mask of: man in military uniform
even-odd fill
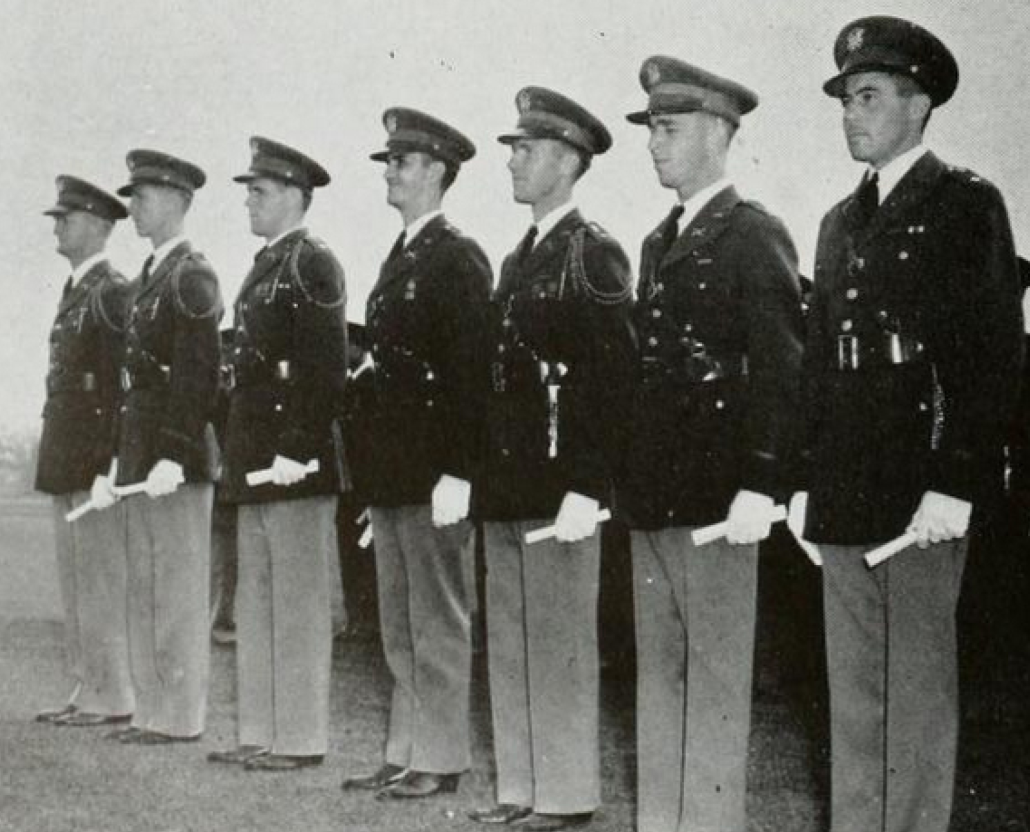
[[[211,512],[217,448],[210,420],[219,381],[219,322],[223,309],[217,278],[206,259],[185,239],[184,224],[194,191],[205,183],[205,173],[194,164],[154,150],[133,150],[126,157],[131,179],[118,193],[131,198],[129,210],[139,234],[154,246],[136,283],[122,371],[123,403],[120,410],[116,485],[143,490],[127,499],[129,563],[128,604],[131,666],[137,705],[131,727],[115,735],[124,744],[154,745],[198,739],[204,728],[209,660],[208,611]]]
[[[292,770],[321,763],[326,753],[331,660],[330,569],[337,570],[335,517],[337,496],[343,482],[340,436],[335,416],[346,378],[345,286],[342,268],[330,250],[303,227],[313,189],[327,185],[331,178],[320,164],[299,151],[269,139],[253,137],[250,171],[234,178],[247,186],[251,232],[266,240],[236,299],[222,499],[238,505],[237,669],[239,742],[236,748],[210,753],[209,761],[244,764],[249,770]],[[247,474],[268,469],[267,482],[250,483]]]
[[[924,128],[934,108],[948,101],[958,84],[958,64],[943,43],[925,29],[897,18],[873,17],[851,22],[839,35],[833,52],[840,72],[824,84],[825,93],[842,101],[844,133],[851,156],[869,167],[858,189],[824,216],[817,245],[814,294],[805,362],[807,494],[806,536],[822,552],[831,715],[832,785],[831,828],[836,832],[945,832],[951,811],[958,727],[955,613],[961,585],[971,511],[983,503],[998,481],[1003,434],[1019,382],[1022,331],[1016,258],[1006,209],[998,189],[972,172],[943,164],[923,143]],[[917,542],[873,570],[864,565],[862,553],[907,531]]]
[[[472,812],[473,819],[485,823],[518,823],[522,829],[550,830],[588,823],[599,804],[597,601],[600,551],[597,512],[609,499],[611,467],[621,431],[626,430],[626,400],[632,367],[631,282],[629,263],[621,247],[598,226],[585,221],[573,203],[574,185],[595,156],[610,148],[611,138],[604,125],[576,102],[548,89],[528,87],[517,94],[519,117],[516,130],[499,138],[511,147],[510,169],[515,200],[532,208],[534,224],[504,265],[494,298],[495,318],[490,327],[491,388],[486,411],[486,449],[475,503],[485,523],[488,654],[497,776],[497,806]],[[546,524],[556,524],[554,539],[527,546],[525,534]]]
[[[370,157],[386,164],[387,202],[399,211],[405,227],[383,266],[367,304],[366,327],[375,366],[375,396],[367,414],[370,472],[368,498],[374,535],[382,641],[394,684],[384,765],[372,774],[348,778],[343,788],[376,789],[381,799],[419,798],[455,789],[460,773],[469,767],[470,611],[472,586],[472,528],[468,520],[477,431],[486,369],[481,342],[493,277],[483,250],[445,219],[440,206],[461,165],[473,157],[476,147],[456,129],[432,116],[408,108],[390,108],[382,118],[388,134],[386,148]]]
[[[650,154],[661,186],[675,190],[679,200],[668,217],[644,240],[635,320],[640,349],[632,432],[617,489],[618,505],[631,529],[637,638],[638,830],[642,832],[736,832],[745,828],[745,799],[756,611],[758,544],[769,535],[774,498],[783,492],[792,420],[797,404],[802,345],[801,299],[795,247],[783,223],[757,203],[743,200],[725,174],[727,155],[742,116],[757,107],[757,96],[744,86],[673,58],[655,55],[642,63],[640,81],[649,98],[646,110],[628,115],[629,121],[648,126]],[[690,537],[695,528],[724,520],[729,524],[725,538],[699,547]]]
[[[52,495],[57,561],[63,609],[67,668],[75,685],[65,707],[39,714],[36,720],[58,725],[93,726],[129,721],[133,708],[125,616],[126,579],[125,516],[122,506],[115,506],[109,474],[118,398],[118,373],[131,290],[125,278],[111,267],[104,250],[115,223],[128,215],[121,201],[92,184],[72,176],[57,177],[58,202],[44,213],[53,217],[59,252],[74,269],[67,283],[50,334],[50,366],[35,488]],[[65,514],[91,499],[96,508],[70,524]]]

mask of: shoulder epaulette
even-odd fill
[[[174,267],[170,280],[172,296],[179,311],[190,318],[201,319],[222,315],[223,306],[216,275],[205,256],[201,252],[191,251],[178,260]],[[197,299],[205,301],[194,308],[189,305],[183,295],[183,280],[187,274],[199,276],[213,288],[206,297]]]
[[[316,292],[319,287],[312,286],[305,282],[304,276],[300,268],[300,258],[303,250],[306,246],[316,253],[328,257],[334,272],[338,268],[334,255],[326,243],[319,238],[305,233],[298,240],[289,255],[289,267],[292,280],[308,301],[320,307],[327,308],[332,308],[345,304],[346,296],[342,281],[332,280],[334,290],[326,297],[320,297]]]

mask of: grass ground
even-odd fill
[[[31,722],[36,709],[59,702],[65,688],[61,670],[61,630],[46,513],[30,504],[19,508],[0,507],[0,832],[295,832],[482,830],[465,818],[468,809],[492,801],[488,697],[480,655],[473,687],[474,764],[455,795],[409,805],[386,805],[338,790],[343,775],[378,765],[386,717],[388,683],[377,639],[370,631],[335,645],[330,756],[322,767],[292,774],[251,773],[205,763],[205,752],[231,744],[236,733],[233,649],[213,647],[208,729],[201,743],[162,749],[129,748],[103,739],[103,730],[46,727]],[[754,716],[749,767],[749,832],[822,832],[827,820],[825,701],[819,673],[817,620],[811,603],[816,579],[796,558],[772,556],[764,562]],[[966,708],[954,828],[955,832],[1027,832],[1030,815],[1030,688],[1026,661],[1030,632],[1005,632],[1016,640],[989,679],[983,676],[984,652],[967,662],[977,677],[966,682]],[[602,763],[605,804],[592,828],[600,832],[633,829],[633,685],[618,627],[606,625],[609,664],[603,687]],[[996,631],[989,650],[1006,649]]]

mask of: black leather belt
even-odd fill
[[[125,392],[136,390],[154,388],[167,384],[170,379],[170,368],[166,365],[155,364],[152,368],[144,371],[132,370],[126,367],[121,368],[119,378],[121,389]]]
[[[46,385],[48,394],[63,392],[93,392],[97,390],[97,382],[95,374],[91,372],[76,374],[60,374],[56,376],[48,376]]]
[[[845,372],[879,367],[901,365],[926,360],[924,344],[915,339],[896,332],[883,332],[880,337],[862,337],[846,334],[837,337],[836,369]]]
[[[293,380],[293,365],[288,359],[272,362],[256,362],[221,365],[221,371],[223,384],[229,391],[238,387],[256,386],[274,383],[287,383]]]
[[[642,359],[642,369],[645,382],[656,382],[669,379],[691,384],[708,383],[721,380],[745,377],[748,375],[748,361],[746,355],[717,357],[706,354],[698,357],[688,357],[682,364],[674,366],[659,358],[646,356]]]

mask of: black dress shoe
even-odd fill
[[[254,756],[244,762],[244,768],[249,771],[266,771],[281,772],[292,771],[308,767],[322,765],[325,755],[284,755],[268,753]]]
[[[469,812],[469,818],[478,823],[499,825],[510,824],[532,814],[532,807],[502,803],[490,808],[478,809]]]
[[[456,773],[449,773],[445,774],[421,772],[408,769],[401,777],[377,791],[376,800],[409,799],[425,798],[437,794],[455,792],[457,787],[460,775]]]
[[[115,729],[104,734],[104,739],[125,742],[127,737],[134,734],[142,733],[142,729],[129,725],[131,726],[122,727]]]
[[[353,776],[345,778],[340,787],[345,790],[360,790],[377,791],[400,779],[407,772],[406,768],[392,764],[386,763],[376,771],[370,774]]]
[[[210,752],[207,756],[207,760],[212,763],[229,764],[237,764],[242,765],[251,759],[258,756],[266,755],[270,753],[270,749],[266,747],[255,745],[242,745],[235,748]]]
[[[583,826],[589,823],[593,817],[593,813],[562,814],[549,814],[534,812],[518,820],[512,822],[512,826],[527,832],[555,832],[559,830]]]
[[[118,715],[101,714],[77,710],[67,715],[54,720],[53,724],[57,725],[75,727],[93,727],[115,725],[125,725],[131,722],[132,714]]]
[[[77,705],[69,704],[59,709],[46,710],[39,713],[34,717],[34,721],[39,723],[50,724],[56,723],[59,720],[75,713],[79,710]]]
[[[183,736],[171,735],[154,731],[137,729],[126,733],[117,739],[123,744],[146,746],[155,746],[182,743],[189,743],[199,741],[201,735]]]

